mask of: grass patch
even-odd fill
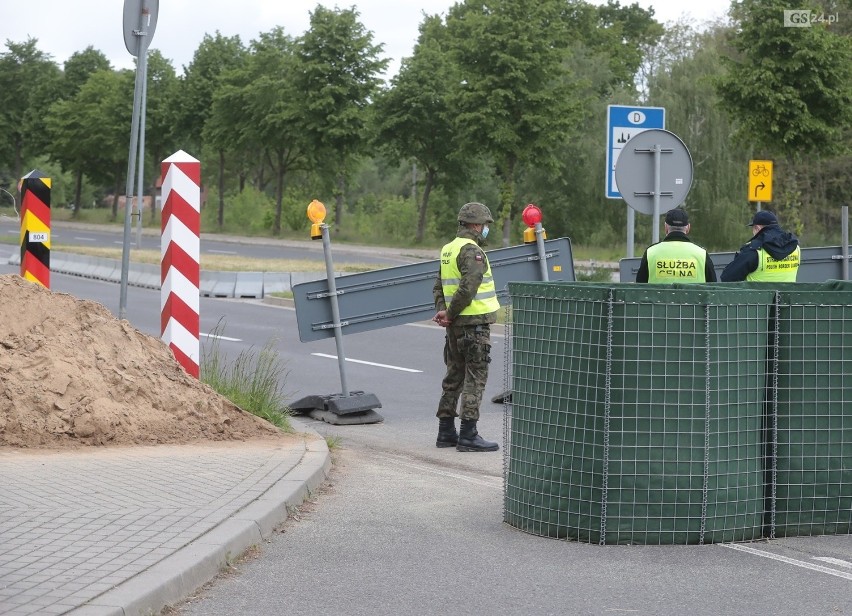
[[[330,451],[334,451],[336,449],[340,448],[342,444],[342,438],[339,436],[326,436],[325,439],[327,446]]]
[[[618,273],[608,268],[598,267],[590,267],[592,268],[576,271],[576,277],[577,281],[594,282],[612,282],[612,277],[613,273]]]
[[[209,385],[217,392],[244,410],[266,420],[286,432],[294,432],[289,420],[291,414],[290,410],[283,401],[284,397],[282,388],[287,376],[286,365],[273,348],[273,341],[269,341],[260,351],[252,348],[241,352],[233,362],[227,362],[222,353],[219,344],[224,328],[221,321],[211,333],[209,347],[203,348],[200,369],[201,381]]]
[[[278,259],[265,259],[251,258],[232,255],[201,255],[200,266],[202,270],[236,272],[326,272],[324,260]],[[118,260],[122,259],[122,248],[60,245],[55,243],[52,248],[57,251]],[[130,261],[134,263],[160,265],[162,257],[160,251],[148,249],[130,249]],[[335,265],[335,271],[343,273],[357,273],[376,269],[380,266],[360,263]]]

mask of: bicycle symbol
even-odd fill
[[[752,176],[758,176],[769,177],[770,173],[769,169],[763,164],[757,164],[752,171]]]

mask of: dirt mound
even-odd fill
[[[170,349],[159,339],[143,334],[96,302],[80,300],[68,294],[56,293],[15,275],[1,275],[0,280],[0,446],[27,447],[73,447],[83,445],[124,445],[175,444],[206,440],[220,441],[275,437],[281,434],[276,427],[242,410],[204,384],[187,374],[174,358]]]

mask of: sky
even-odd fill
[[[315,0],[159,0],[156,30],[149,46],[171,61],[177,72],[181,74],[206,33],[214,35],[217,30],[224,36],[239,35],[244,44],[276,26],[282,26],[287,34],[298,37],[308,29],[311,11],[319,4],[331,9],[355,7],[365,28],[373,33],[374,44],[382,44],[384,56],[391,60],[385,77],[389,78],[397,72],[401,58],[410,56],[418,35],[418,27],[424,14],[445,14],[456,0],[342,0],[334,2]],[[23,42],[30,37],[37,39],[39,49],[49,54],[60,65],[72,54],[91,45],[105,54],[115,68],[134,68],[133,57],[125,48],[123,20],[124,0],[30,0],[23,2],[4,0],[0,16],[0,53],[6,52],[6,41]],[[644,8],[654,7],[656,19],[664,23],[686,17],[698,23],[724,16],[731,0],[707,0],[687,3],[682,0],[635,0]],[[621,5],[629,5],[634,0],[621,0]],[[606,0],[590,0],[598,5]]]

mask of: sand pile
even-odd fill
[[[83,445],[125,445],[174,444],[206,440],[238,440],[275,437],[281,432],[269,423],[239,409],[208,386],[187,374],[174,358],[169,348],[159,339],[143,334],[96,302],[80,300],[68,294],[56,293],[16,275],[0,275],[0,447],[73,447]]]

